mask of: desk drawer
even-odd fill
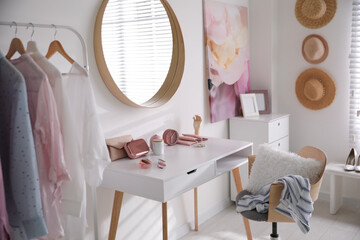
[[[269,125],[269,138],[268,142],[270,143],[279,140],[279,139],[289,135],[289,118],[285,117],[287,118],[282,118],[275,121],[270,122]]]
[[[214,178],[215,178],[215,167],[214,162],[210,164],[206,165],[190,171],[182,175],[165,182],[164,185],[165,201],[167,201],[180,194],[190,190]]]

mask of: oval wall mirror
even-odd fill
[[[167,102],[174,94],[179,86],[183,74],[185,58],[183,36],[177,19],[169,3],[165,0],[104,0],[101,5],[96,19],[94,35],[94,48],[96,60],[100,74],[106,85],[115,97],[128,105],[140,107],[157,107]]]

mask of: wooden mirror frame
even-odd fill
[[[167,13],[171,27],[173,42],[173,46],[172,57],[168,73],[162,85],[152,98],[140,105],[129,99],[118,87],[112,77],[107,66],[104,56],[102,44],[102,38],[101,34],[103,17],[107,4],[109,0],[103,0],[96,18],[94,33],[94,49],[97,66],[101,76],[104,82],[112,94],[119,100],[128,105],[136,107],[146,107],[151,108],[160,106],[167,102],[174,95],[180,84],[184,69],[185,57],[184,42],[180,26],[175,14],[169,4],[166,0],[160,0],[164,7]]]

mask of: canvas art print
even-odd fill
[[[247,3],[247,1],[239,1],[241,4],[234,4],[221,1],[216,1],[204,0],[204,21],[205,35],[209,94],[210,112],[210,121],[215,122],[230,118],[239,115],[240,111],[240,94],[246,92],[250,89],[249,76],[249,49],[248,16],[248,9],[247,5],[240,2]]]

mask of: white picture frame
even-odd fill
[[[240,94],[240,99],[243,116],[244,118],[249,117],[254,117],[259,116],[259,112],[256,99],[256,95],[253,93],[249,93],[251,94]]]

